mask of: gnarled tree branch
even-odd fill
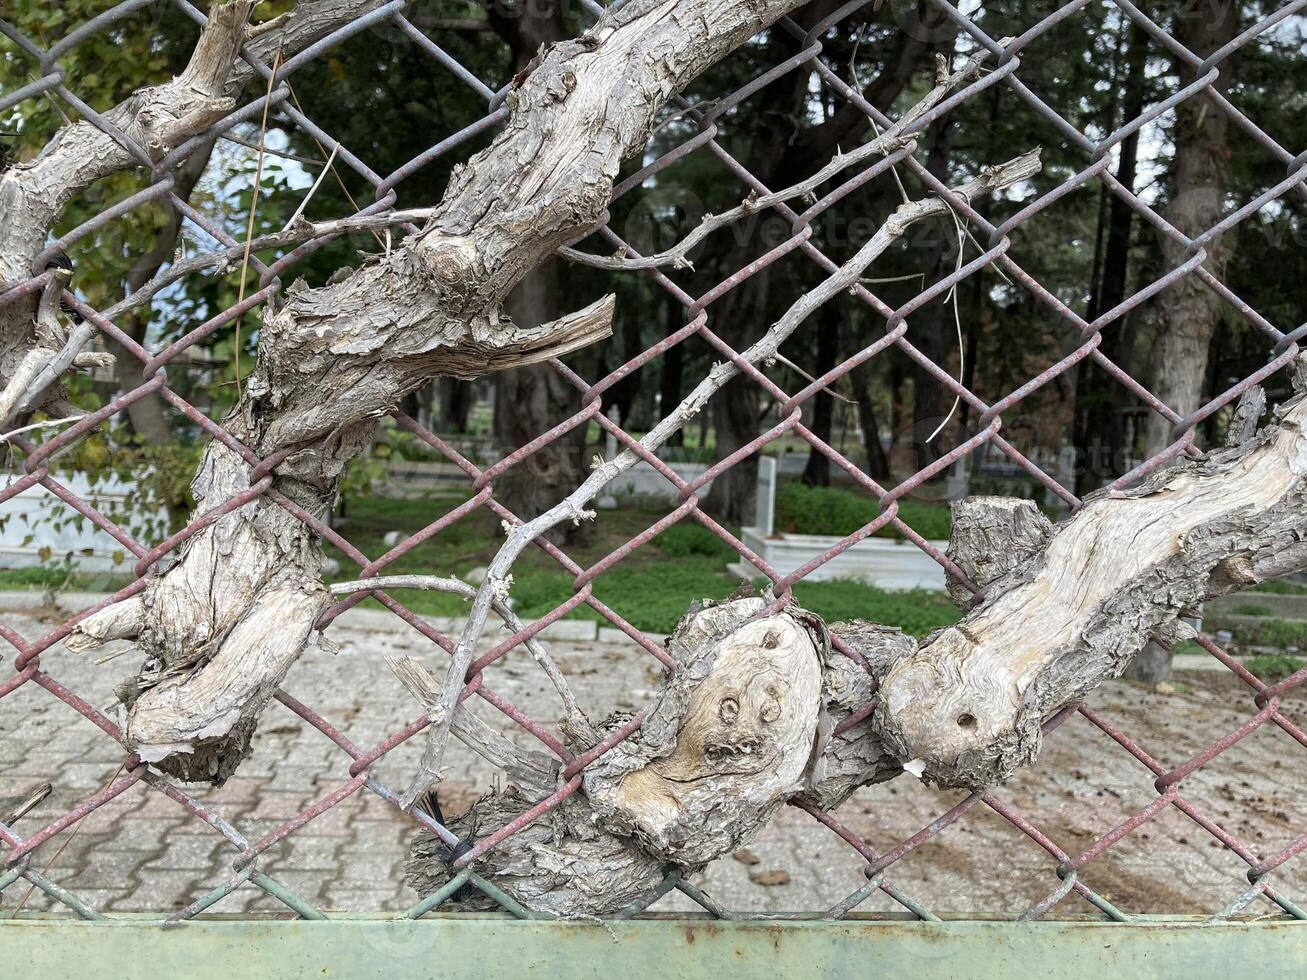
[[[925,777],[949,786],[982,787],[1000,781],[1038,754],[1042,722],[1055,711],[1082,698],[1105,678],[1119,674],[1149,639],[1174,640],[1180,617],[1207,599],[1307,566],[1307,401],[1302,394],[1280,408],[1276,422],[1242,444],[1159,472],[1132,489],[1091,494],[1080,511],[1054,529],[1045,546],[989,585],[989,598],[960,623],[941,632],[890,669],[881,688],[882,708],[877,714],[877,732],[900,758],[922,760]]]
[[[543,514],[513,530],[488,567],[487,581],[481,586],[445,679],[445,721],[438,720],[431,726],[421,770],[403,798],[409,806],[431,785],[440,769],[447,734],[449,713],[486,621],[497,583],[503,583],[514,561],[531,541],[565,519],[578,519],[586,515],[585,507],[608,483],[637,463],[641,457],[629,450],[598,467],[571,495]],[[841,291],[855,284],[866,268],[917,221],[950,212],[949,204],[934,197],[902,204],[855,255],[818,286],[797,300],[780,320],[742,354],[743,359],[753,364],[772,356],[786,338],[817,308]],[[639,442],[649,452],[655,451],[704,407],[710,397],[740,371],[733,362],[715,364],[708,376],[679,405]],[[980,176],[952,190],[969,201],[1029,178],[1040,170],[1039,154],[1037,150],[985,170]]]
[[[634,0],[608,13],[583,37],[553,46],[507,99],[512,115],[492,145],[456,171],[424,231],[337,282],[315,289],[291,285],[283,306],[265,316],[256,370],[226,428],[261,458],[281,457],[272,481],[277,492],[314,515],[327,513],[346,464],[369,444],[375,420],[433,374],[468,377],[561,355],[610,333],[612,297],[532,331],[516,327],[503,312],[502,301],[527,272],[601,217],[621,160],[644,145],[659,108],[693,77],[802,0]],[[185,542],[176,564],[143,594],[145,623],[138,639],[149,659],[137,686],[125,731],[128,742],[150,760],[182,777],[222,781],[240,760],[261,709],[300,650],[327,597],[318,577],[318,542],[297,518],[265,494],[232,511],[223,506],[257,481],[245,459],[215,443],[192,487],[212,523]],[[433,727],[447,732],[452,710]]]

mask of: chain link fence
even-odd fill
[[[1111,484],[1123,488],[1194,448],[1198,425],[1292,362],[1307,326],[1276,325],[1246,303],[1203,265],[1211,242],[1304,184],[1307,156],[1282,147],[1215,87],[1231,56],[1307,5],[1289,2],[1205,59],[1189,51],[1130,0],[1111,2],[1164,52],[1192,68],[1193,79],[1101,139],[1091,139],[1056,112],[1021,80],[1022,61],[1044,36],[1091,5],[1084,0],[1033,13],[1027,30],[1013,40],[994,39],[962,8],[934,0],[924,6],[992,56],[988,68],[916,122],[917,135],[952,108],[997,85],[1016,95],[1083,155],[1083,169],[996,226],[982,205],[958,198],[918,159],[916,138],[852,176],[842,177],[802,212],[780,202],[773,210],[790,228],[786,238],[700,296],[689,295],[674,274],[649,269],[648,277],[685,309],[685,325],[605,377],[586,379],[557,359],[549,365],[578,392],[579,412],[492,465],[479,467],[409,415],[395,414],[395,422],[467,475],[474,495],[379,557],[365,555],[324,521],[299,509],[276,490],[278,458],[261,459],[170,387],[168,369],[188,349],[276,297],[299,262],[336,236],[305,242],[267,264],[251,256],[258,288],[159,351],[142,346],[115,325],[115,314],[66,295],[80,317],[139,361],[145,382],[43,442],[11,437],[24,473],[0,491],[2,501],[38,484],[112,537],[133,556],[136,582],[31,640],[0,624],[0,634],[18,653],[0,683],[0,715],[13,710],[15,691],[39,689],[116,740],[120,729],[105,713],[59,680],[60,642],[89,614],[142,590],[160,562],[204,525],[201,518],[161,541],[137,540],[51,474],[58,452],[146,395],[156,395],[243,457],[255,469],[250,488],[232,507],[260,495],[277,500],[357,564],[359,577],[375,576],[424,541],[481,508],[514,525],[520,521],[495,495],[495,481],[577,427],[594,424],[621,447],[639,452],[675,489],[679,503],[667,516],[587,569],[547,540],[536,542],[574,581],[574,597],[476,659],[465,690],[506,715],[564,763],[562,788],[529,813],[537,820],[579,789],[581,771],[615,743],[616,737],[575,756],[556,733],[492,690],[481,672],[584,603],[661,664],[668,662],[659,642],[626,621],[592,594],[597,578],[676,521],[699,522],[771,582],[780,603],[802,579],[888,523],[957,578],[963,577],[942,552],[899,519],[897,502],[983,447],[1006,458],[1074,510],[1081,500],[1004,437],[1004,419],[1026,400],[1087,359],[1173,427],[1170,444]],[[250,58],[268,92],[239,105],[204,132],[157,158],[77,96],[78,78],[65,76],[60,60],[85,40],[160,1],[125,0],[44,48],[2,20],[0,29],[16,57],[29,59],[33,82],[0,97],[0,112],[32,99],[51,99],[124,145],[150,174],[150,185],[48,243],[26,281],[5,283],[0,305],[40,292],[51,274],[47,264],[148,202],[165,201],[226,249],[243,243],[175,192],[175,170],[208,139],[260,119],[271,106],[376,190],[363,215],[394,208],[407,178],[501,125],[508,117],[505,87],[476,77],[410,20],[407,0],[354,4],[358,11],[319,39],[274,65]],[[1203,767],[1221,767],[1224,752],[1261,729],[1277,729],[1287,795],[1301,792],[1292,753],[1307,746],[1307,734],[1282,711],[1282,696],[1307,678],[1307,670],[1266,684],[1210,637],[1197,638],[1205,653],[1246,687],[1247,719],[1186,759],[1162,745],[1141,746],[1111,718],[1084,706],[1066,708],[1046,723],[1061,739],[1108,740],[1139,763],[1139,785],[1151,797],[1125,820],[1074,850],[1065,849],[1022,813],[1002,787],[968,795],[883,852],[829,813],[807,810],[865,874],[867,885],[817,913],[843,918],[880,891],[916,918],[935,918],[933,910],[894,883],[896,865],[956,828],[971,811],[989,810],[1047,855],[1047,895],[1025,913],[1038,919],[1072,893],[1085,901],[1082,909],[1120,921],[1166,908],[1120,908],[1092,883],[1094,862],[1128,835],[1146,835],[1151,821],[1175,810],[1247,865],[1247,882],[1210,914],[1225,918],[1260,908],[1307,919],[1307,914],[1277,884],[1277,873],[1307,846],[1307,832],[1272,850],[1240,838],[1236,824],[1185,795],[1186,779]],[[797,391],[785,390],[714,332],[711,304],[776,263],[812,263],[825,276],[839,267],[814,241],[813,226],[845,196],[872,181],[890,181],[895,167],[946,199],[972,231],[982,251],[896,309],[862,283],[850,292],[885,325],[874,342]],[[260,863],[261,854],[332,811],[371,793],[399,811],[397,793],[373,774],[377,762],[430,725],[425,715],[397,724],[384,738],[360,745],[343,722],[281,691],[276,700],[335,744],[346,773],[316,801],[256,840],[204,800],[126,753],[118,778],[28,834],[0,825],[0,891],[24,880],[82,919],[104,917],[77,893],[84,882],[59,883],[43,871],[35,852],[131,789],[165,797],[236,851],[229,873],[171,919],[194,917],[242,887],[258,887],[307,919],[324,913]],[[381,174],[303,113],[285,81],[359,32],[379,27],[430,56],[432,72],[448,72],[485,102],[484,114],[434,142],[429,149],[390,174]],[[704,342],[780,404],[778,423],[692,481],[685,480],[606,415],[606,394],[620,379],[694,337]],[[878,519],[788,574],[781,575],[702,509],[697,491],[718,475],[783,438],[808,443],[881,505]],[[1284,179],[1198,235],[1186,235],[1110,170],[1114,147],[1186,100],[1203,100],[1284,164]],[[811,430],[802,411],[819,392],[894,347],[970,408],[975,423],[969,438],[895,486],[883,485]],[[1008,254],[1026,222],[1085,185],[1104,185],[1185,254],[1184,260],[1114,307],[1087,321]],[[1099,351],[1104,334],[1130,312],[1185,277],[1199,281],[1265,336],[1266,365],[1184,416]],[[986,269],[996,270],[1058,317],[1075,348],[1051,366],[990,401],[912,344],[913,313]],[[823,37],[833,24],[868,13],[871,0],[854,0],[808,31],[786,17],[777,28],[792,37],[792,55],[708,108],[684,102],[674,108],[699,124],[693,136],[620,182],[616,197],[633,194],[692,154],[712,157],[739,182],[741,194],[772,192],[727,150],[719,126],[761,89],[795,72],[815,73],[822,85],[882,129],[892,123],[823,58]],[[465,886],[475,887],[521,917],[529,912],[476,872],[476,858],[521,828],[513,826],[471,843],[452,882],[407,910],[413,918],[435,909]],[[384,591],[352,595],[327,610],[320,627],[371,596],[429,641],[433,658],[455,642]],[[677,889],[715,916],[734,914],[689,881],[671,874],[659,894]],[[593,240],[633,257],[637,252],[611,226],[596,228]],[[405,813],[413,829],[442,830],[429,816]],[[199,24],[205,15],[186,0],[174,5]],[[600,16],[602,5],[585,1],[586,16]],[[617,737],[636,730],[639,714]]]

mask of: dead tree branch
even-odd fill
[[[921,118],[944,99],[948,93],[976,75],[990,52],[983,51],[966,61],[958,71],[950,73],[942,59],[934,87],[892,126],[865,144],[847,153],[839,152],[815,174],[787,188],[761,196],[752,194],[739,205],[718,215],[705,215],[700,224],[678,243],[665,251],[644,257],[598,256],[569,247],[559,248],[559,254],[573,262],[612,271],[627,271],[657,268],[668,265],[693,268],[686,256],[712,233],[767,208],[796,198],[813,195],[817,188],[841,172],[872,158],[886,155],[905,145],[920,127]]]
[[[586,506],[604,486],[638,462],[641,457],[629,450],[599,466],[581,486],[555,507],[513,530],[488,567],[487,577],[478,594],[448,671],[445,683],[446,712],[450,711],[484,625],[496,588],[501,588],[513,563],[530,542],[563,520],[587,517]],[[855,284],[865,269],[916,222],[951,212],[948,204],[940,198],[929,198],[901,205],[852,259],[812,290],[797,300],[780,320],[741,356],[750,363],[757,363],[774,354],[784,340],[818,307],[835,295]],[[646,451],[654,452],[703,408],[709,398],[740,371],[732,362],[717,363],[702,382],[639,443]],[[1037,149],[992,168],[952,191],[970,201],[1033,176],[1041,168]],[[449,725],[438,722],[431,725],[421,770],[404,798],[410,804],[431,784],[440,768]]]
[[[524,641],[528,652],[549,678],[561,700],[565,711],[564,726],[573,737],[588,744],[596,744],[599,737],[578,702],[565,677],[540,640],[534,636]],[[416,589],[440,591],[456,595],[468,601],[476,599],[476,589],[458,579],[419,575],[391,575],[332,584],[329,591],[334,595],[345,595],[377,589]],[[515,633],[526,629],[525,625],[505,602],[497,598],[492,603],[491,609],[501,618],[508,629]]]
[[[256,69],[238,56],[243,47],[252,57],[267,60],[279,49],[288,56],[316,42],[357,17],[381,6],[385,0],[304,0],[291,11],[254,29],[247,24],[253,0],[231,0],[213,6],[185,71],[167,83],[141,89],[104,114],[104,119],[145,153],[144,160],[116,138],[90,122],[73,123],[60,130],[33,160],[10,167],[0,175],[0,260],[0,283],[25,280],[65,207],[92,184],[114,174],[156,162],[191,138],[199,135],[233,109],[241,89],[256,76]],[[0,309],[0,377],[11,383],[33,340],[33,307],[19,301]],[[59,397],[57,386],[46,384],[47,397]]]
[[[512,116],[491,146],[457,169],[425,229],[388,254],[321,288],[291,285],[282,306],[264,317],[257,367],[226,428],[260,457],[282,459],[270,481],[278,493],[313,514],[327,513],[346,464],[369,444],[376,420],[432,375],[470,377],[559,356],[610,334],[612,296],[537,329],[518,328],[503,312],[502,301],[527,272],[602,217],[621,159],[644,146],[659,109],[686,83],[802,0],[635,0],[609,12],[583,37],[555,45],[507,97]],[[192,487],[202,513],[215,512],[214,522],[187,540],[176,563],[144,593],[145,620],[138,641],[147,657],[125,729],[128,742],[150,760],[181,777],[222,782],[242,757],[261,709],[301,650],[328,595],[320,583],[318,542],[302,523],[266,493],[233,510],[223,506],[257,482],[247,462],[224,446],[213,444]],[[447,733],[452,709],[434,726]]]
[[[925,777],[947,786],[981,787],[997,783],[1034,758],[1041,745],[1040,724],[1052,713],[1079,700],[1105,678],[1119,674],[1149,639],[1169,643],[1177,637],[1178,620],[1207,598],[1244,588],[1307,566],[1307,399],[1301,394],[1279,410],[1276,421],[1245,443],[1162,471],[1129,490],[1101,492],[1088,498],[1083,509],[1054,529],[1045,546],[990,584],[990,597],[959,624],[941,632],[890,669],[881,688],[882,709],[876,713],[878,733],[898,758],[922,760]]]
[[[1088,500],[1083,510],[1051,530],[1022,503],[979,497],[958,510],[950,550],[992,595],[962,622],[920,645],[899,631],[857,621],[830,628],[866,665],[830,651],[819,619],[792,606],[768,616],[764,599],[731,599],[685,616],[667,645],[679,667],[669,673],[637,730],[584,770],[580,792],[493,849],[472,853],[478,870],[531,909],[565,916],[611,914],[648,899],[669,869],[689,874],[753,838],[781,802],[794,801],[828,811],[861,786],[895,777],[906,768],[942,785],[981,789],[1004,778],[1038,752],[1041,722],[1125,667],[1146,641],[1178,632],[1178,617],[1198,601],[1307,566],[1307,397],[1300,396],[1280,409],[1276,422],[1238,447],[1179,464],[1130,491],[1105,492]],[[536,782],[487,795],[449,827],[467,841],[496,832],[538,804],[553,787]],[[426,895],[455,874],[435,837],[423,834],[414,843],[405,874]],[[1015,552],[996,579],[994,564],[969,562],[982,551]]]

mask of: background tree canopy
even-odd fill
[[[340,217],[372,202],[376,194],[360,165],[384,179],[487,113],[488,96],[528,63],[540,43],[577,33],[585,24],[575,4],[430,0],[409,11],[418,29],[482,81],[479,87],[435,65],[429,52],[391,26],[364,30],[294,74],[290,101],[344,146],[304,210],[310,218]],[[1020,79],[1071,126],[1097,141],[1153,107],[1184,80],[1174,57],[1109,3],[1090,5],[1023,51]],[[1091,321],[1178,264],[1155,227],[1092,179],[1020,227],[1009,254],[1059,302]],[[988,268],[910,317],[910,342],[991,404],[1075,349],[1081,341],[1047,303]],[[885,481],[925,465],[975,433],[975,414],[893,347],[809,402],[807,424]],[[1229,213],[1284,177],[1284,165],[1234,124],[1214,128],[1200,98],[1163,112],[1112,151],[1110,171],[1150,207],[1183,220],[1186,194],[1216,193],[1215,214]],[[266,125],[243,124],[178,173],[178,195],[235,238],[244,236],[259,173],[255,234],[278,230],[300,206],[330,153],[279,106]],[[775,81],[715,118],[718,142],[772,188],[788,185],[874,134],[866,119],[814,72],[802,68]],[[1005,415],[1005,436],[1025,451],[1077,448],[1076,492],[1102,485],[1153,450],[1142,403],[1087,359]],[[985,205],[996,223],[1090,165],[1088,153],[1001,83],[965,101],[921,139],[917,153],[935,175],[954,184],[1033,145],[1043,147],[1044,170],[1033,182]],[[824,63],[892,117],[931,85],[937,56],[955,63],[975,49],[974,41],[922,4],[893,0],[841,21],[822,36]],[[1145,387],[1166,383],[1168,308],[1208,321],[1207,358],[1193,361],[1204,400],[1265,363],[1268,340],[1226,303],[1195,311],[1173,285],[1105,327],[1103,352]],[[651,277],[555,263],[520,291],[514,316],[546,319],[607,289],[618,293],[614,338],[569,359],[582,378],[596,379],[686,323],[685,309]],[[181,70],[196,37],[196,25],[170,4],[157,2],[89,37],[61,61],[81,97],[98,110]],[[74,288],[92,307],[109,308],[181,256],[214,247],[213,237],[163,203],[149,203],[76,243]],[[1301,200],[1291,194],[1241,224],[1220,243],[1226,284],[1286,333],[1301,322],[1307,268]],[[181,521],[200,432],[185,418],[150,396],[60,458],[60,466],[141,475]],[[528,368],[501,380],[498,413],[487,386],[440,381],[407,406],[444,432],[479,430],[505,451],[577,411],[578,393]],[[707,214],[738,204],[747,189],[711,152],[683,158],[613,204],[609,225],[642,250],[665,248]],[[1307,146],[1307,73],[1301,18],[1290,17],[1222,63],[1230,100],[1286,148]],[[767,372],[791,392],[883,335],[885,324],[861,303],[831,303],[801,328]],[[693,338],[610,388],[605,403],[629,432],[648,429],[721,354]],[[711,329],[737,347],[753,340],[823,274],[813,263],[792,256],[709,307]],[[234,302],[241,289],[239,267],[214,275],[192,275],[116,322],[157,350]],[[949,219],[915,231],[874,269],[876,294],[896,307],[980,252]],[[260,321],[251,313],[192,348],[189,372],[170,381],[215,417],[230,408],[253,357]],[[788,221],[771,211],[713,237],[692,256],[693,268],[666,272],[686,294],[696,297],[792,234]],[[899,178],[874,180],[822,215],[813,238],[836,261],[851,255],[901,198],[923,191],[900,171]],[[776,421],[775,404],[750,382],[739,382],[718,401],[681,451],[720,460]],[[1277,5],[1256,2],[1209,8],[1166,0],[1150,14],[1196,51],[1211,50]],[[695,81],[686,98],[701,111],[798,50],[798,38],[774,28]],[[535,511],[573,484],[600,438],[595,426],[544,453],[520,495],[523,512]],[[73,111],[53,98],[24,100],[1,122],[9,157],[32,156]],[[417,167],[395,185],[400,208],[437,202],[452,169],[488,142],[490,128]],[[44,46],[112,5],[111,0],[71,0],[61,4],[23,4],[7,15]],[[314,285],[385,241],[359,233],[314,252],[293,271]],[[751,518],[753,473],[749,459],[717,482],[709,509],[736,525]],[[139,171],[101,182],[68,209],[59,230],[71,228],[147,185]],[[967,3],[962,8],[993,38],[1019,35],[1044,12],[1023,5]],[[88,409],[135,385],[132,358],[119,356],[117,374],[80,380],[73,398]],[[669,113],[635,170],[698,132],[693,113]],[[0,88],[15,88],[33,79],[31,60],[8,45],[0,62]],[[803,480],[830,483],[830,462],[814,453]],[[817,0],[795,18],[809,26],[839,5]],[[1210,161],[1214,178],[1196,183],[1185,161]],[[273,18],[292,4],[279,0],[258,5],[257,18]],[[404,452],[404,439],[388,432],[377,453]],[[1221,414],[1204,422],[1203,440],[1220,435]],[[358,487],[375,474],[365,463],[356,472]],[[581,248],[611,250],[594,237]],[[258,288],[251,269],[244,293]]]

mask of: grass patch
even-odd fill
[[[1278,619],[1264,619],[1254,622],[1235,622],[1212,616],[1204,626],[1208,631],[1227,630],[1231,633],[1234,643],[1241,646],[1254,646],[1307,649],[1307,623]]]
[[[1246,658],[1242,662],[1245,667],[1264,682],[1277,682],[1295,673],[1307,663],[1303,658],[1282,654],[1262,655]]]
[[[844,536],[855,532],[876,518],[879,513],[878,503],[862,494],[837,488],[808,486],[799,482],[787,482],[779,485],[776,492],[776,526],[779,532]],[[928,539],[947,539],[951,524],[950,509],[944,505],[901,499],[897,516],[917,533]],[[875,532],[878,537],[902,538],[901,532],[891,524]]]
[[[693,600],[726,598],[741,582],[725,568],[735,555],[730,546],[692,519],[674,525],[595,579],[593,596],[636,627],[654,634],[670,633]],[[890,592],[856,581],[800,582],[795,588],[797,601],[829,621],[862,618],[900,628],[918,637],[956,621],[961,616],[942,592]],[[387,566],[380,574],[440,574],[465,578],[471,570],[487,565],[503,540],[497,517],[479,509],[441,530]],[[375,560],[390,550],[383,538],[392,530],[411,536],[458,506],[469,494],[459,491],[420,499],[394,499],[378,496],[350,498],[336,529],[368,558]],[[527,620],[542,617],[574,596],[573,577],[539,548],[529,548],[515,564],[512,594],[516,611]],[[48,566],[0,571],[0,590],[38,590],[115,591],[132,582],[131,574],[71,572],[64,566]],[[622,509],[599,512],[593,535],[583,544],[563,549],[583,568],[591,566],[665,515],[655,510]],[[417,590],[392,590],[393,596],[418,614],[443,617],[465,616],[469,604],[455,595]],[[358,578],[358,565],[331,544],[323,549],[341,568],[327,579],[334,583]],[[568,614],[568,618],[608,622],[598,611],[583,603]],[[931,508],[947,517],[947,509]]]
[[[889,592],[858,581],[837,580],[825,582],[799,582],[794,587],[794,594],[800,604],[830,622],[859,618],[886,625],[899,627],[920,639],[936,629],[953,624],[962,617],[945,593],[920,590]]]
[[[130,584],[135,577],[129,574],[106,572],[78,572],[61,565],[50,565],[11,569],[0,569],[0,591],[41,591],[45,590],[62,591],[115,592]]]
[[[602,574],[594,583],[594,597],[639,629],[655,633],[670,633],[693,600],[726,598],[741,581],[725,569],[735,552],[711,532],[693,520],[679,522]],[[799,602],[831,622],[856,617],[900,627],[918,637],[956,621],[960,615],[943,593],[887,591],[854,581],[800,582],[794,590]],[[421,573],[465,576],[471,569],[488,564],[503,537],[494,515],[478,510],[433,536],[386,568],[385,574]],[[410,500],[369,497],[349,501],[338,531],[372,559],[388,550],[381,540],[388,531],[416,532],[467,498],[463,496]],[[573,597],[572,577],[539,549],[531,548],[515,564],[512,594],[516,611],[528,620],[541,617]],[[652,510],[620,509],[599,512],[594,533],[585,544],[563,549],[583,567],[588,567],[657,521],[664,513]],[[420,614],[457,617],[466,613],[467,603],[445,593],[395,590],[394,597]],[[329,545],[326,551],[341,560],[341,571],[331,579],[340,582],[357,576],[354,565]],[[584,603],[569,613],[567,618],[607,622],[600,613]]]
[[[1287,595],[1307,595],[1307,585],[1286,581],[1267,581],[1255,587],[1257,592]]]
[[[716,558],[730,562],[734,557],[736,552],[728,544],[703,525],[692,521],[681,521],[658,535],[652,543],[664,554],[673,557],[689,557],[696,556]]]
[[[1273,615],[1273,610],[1269,606],[1258,604],[1248,604],[1235,607],[1233,610],[1233,615],[1268,617]]]

